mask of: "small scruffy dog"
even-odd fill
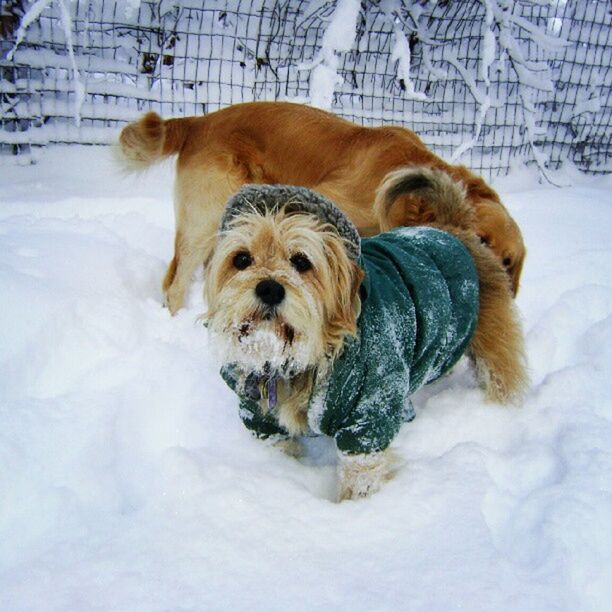
[[[240,417],[255,435],[278,442],[288,451],[295,451],[295,437],[310,433],[333,436],[340,454],[338,500],[362,498],[376,491],[391,472],[388,448],[403,422],[415,417],[408,395],[447,372],[466,351],[470,356],[489,400],[505,403],[520,398],[527,382],[522,337],[507,274],[496,256],[473,234],[473,208],[466,204],[463,188],[441,171],[426,169],[406,169],[394,175],[380,206],[388,210],[398,194],[411,192],[432,209],[436,227],[399,228],[363,241],[348,218],[327,199],[305,188],[276,185],[246,185],[227,204],[207,272],[208,323],[211,336],[221,349],[223,378],[240,397]]]

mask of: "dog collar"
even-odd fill
[[[267,400],[268,410],[274,410],[277,405],[277,382],[280,377],[277,371],[271,371],[267,363],[263,373],[252,372],[246,378],[244,385],[244,392],[247,397],[254,401],[259,401],[263,399]]]

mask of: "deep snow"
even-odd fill
[[[105,148],[55,148],[32,167],[0,166],[0,610],[9,610],[497,610],[609,610],[612,604],[612,199],[610,178],[584,178],[569,171],[556,177],[575,186],[561,189],[539,185],[525,172],[498,182],[502,195],[523,229],[529,252],[518,302],[524,317],[533,386],[522,409],[486,405],[465,364],[414,398],[418,418],[404,427],[395,444],[402,461],[395,478],[370,500],[333,504],[335,455],[328,440],[309,441],[307,458],[295,460],[251,438],[238,417],[235,396],[225,387],[197,316],[204,310],[200,279],[193,285],[187,308],[173,318],[160,305],[159,285],[173,244],[172,165],[167,163],[142,176],[120,178]]]

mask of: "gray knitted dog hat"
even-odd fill
[[[323,222],[332,225],[345,242],[348,255],[355,260],[359,258],[361,250],[360,237],[353,223],[329,200],[323,196],[307,188],[287,185],[246,184],[227,202],[220,226],[220,233],[227,231],[233,219],[243,214],[253,212],[263,213],[268,212],[276,212],[283,209],[290,213],[307,213],[315,216]]]

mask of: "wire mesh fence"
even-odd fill
[[[108,0],[0,0],[0,154],[26,156],[47,143],[113,143],[121,126],[150,108],[168,117],[207,113],[240,101],[284,99],[314,103],[365,125],[397,124],[414,129],[440,156],[468,165],[488,176],[504,173],[517,164],[536,163],[544,170],[568,159],[588,172],[610,172],[612,164],[610,140],[612,59],[610,39],[610,4],[605,0],[554,0],[548,3],[504,0],[429,1],[315,0]]]

